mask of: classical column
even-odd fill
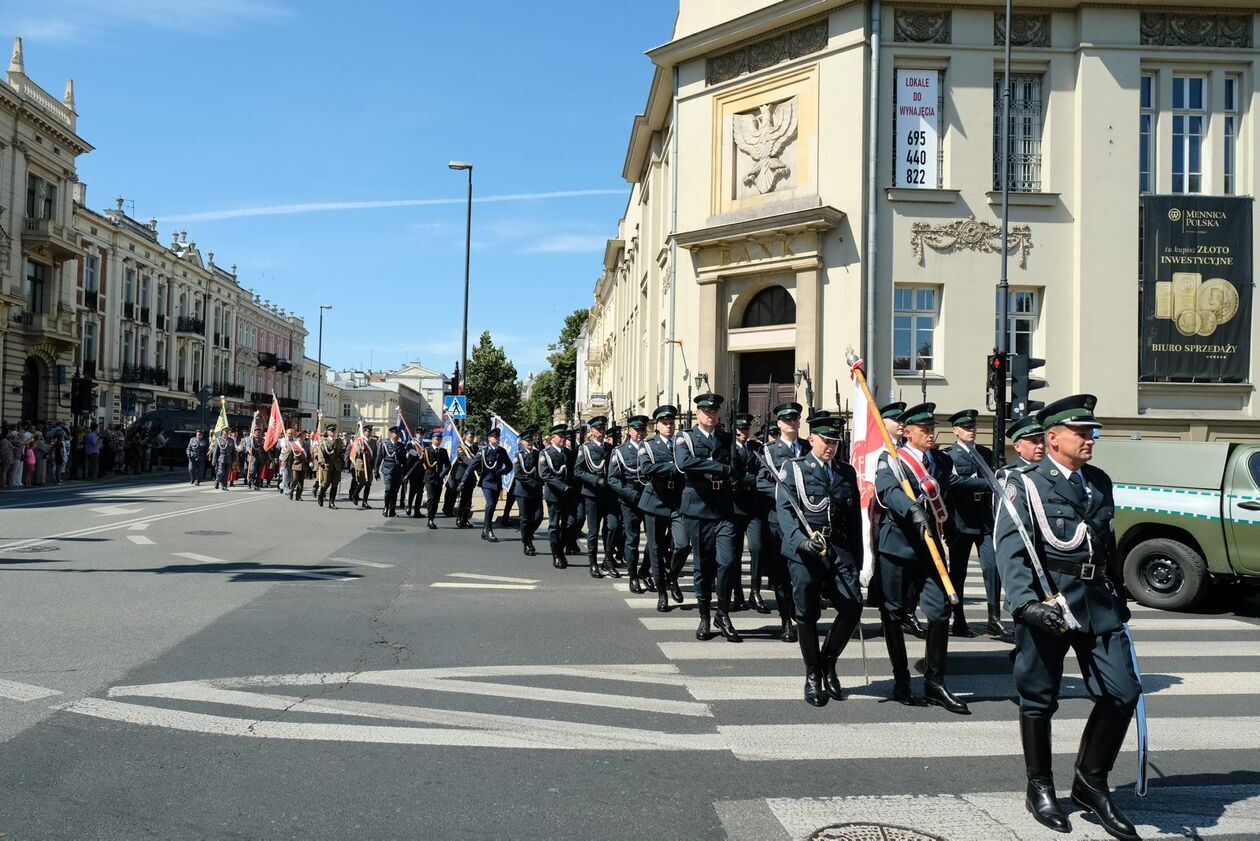
[[[821,273],[817,267],[796,271],[796,347],[795,366],[797,370],[807,370],[814,381],[815,400],[820,401],[821,387],[819,377],[821,369],[822,348],[821,317]],[[805,389],[803,381],[797,392],[797,400],[805,405]]]

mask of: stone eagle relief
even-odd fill
[[[782,160],[783,153],[797,137],[797,110],[795,97],[781,102],[761,104],[754,111],[734,115],[733,124],[734,143],[739,153],[749,159],[739,179],[745,187],[760,194],[772,193],[780,182],[791,179],[793,170]]]

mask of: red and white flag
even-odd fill
[[[269,420],[264,440],[264,449],[271,450],[276,444],[280,438],[283,432],[283,419],[281,415],[278,399],[273,392],[273,399],[271,407]]]
[[[859,487],[863,530],[863,541],[864,563],[873,563],[874,532],[879,518],[879,511],[875,496],[874,479],[880,453],[884,448],[881,426],[884,422],[867,400],[860,385],[854,376],[855,394],[851,404],[854,408],[851,428],[852,432],[850,462],[857,474]]]

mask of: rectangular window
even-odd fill
[[[1037,347],[1036,338],[1040,313],[1040,295],[1038,291],[1013,289],[1008,294],[1008,337],[1010,353],[1032,355]]]
[[[26,282],[25,286],[26,298],[26,312],[38,314],[46,313],[47,299],[48,267],[40,263],[27,260]]]
[[[124,332],[122,344],[122,363],[123,367],[131,367],[133,358],[133,343],[132,334],[129,330]]]
[[[1223,127],[1224,140],[1223,157],[1223,192],[1227,195],[1236,195],[1237,158],[1239,111],[1239,76],[1225,76],[1224,85],[1224,104]]]
[[[1154,75],[1143,75],[1141,79],[1140,102],[1139,184],[1141,194],[1154,192],[1153,168],[1155,160],[1155,138],[1156,110],[1155,79]]]
[[[134,301],[135,283],[135,270],[130,268],[125,270],[124,281],[124,288],[123,303],[131,303]]]
[[[935,287],[909,286],[897,286],[894,291],[894,371],[899,374],[920,371],[934,371],[936,359],[935,350],[935,339],[939,310],[939,290]]]
[[[86,258],[84,270],[84,288],[86,292],[94,292],[98,290],[98,276],[99,266],[97,257],[88,255]]]
[[[1008,174],[1009,190],[1013,192],[1037,192],[1041,191],[1042,139],[1042,79],[1041,75],[1012,74],[1010,78],[1011,89],[1008,146]],[[997,74],[994,83],[994,136],[993,141],[994,159],[993,166],[995,191],[1002,190],[1001,159],[1001,143],[1004,75]]]
[[[1206,129],[1205,78],[1197,76],[1173,76],[1173,156],[1172,193],[1198,194],[1202,192],[1202,142]]]
[[[97,326],[95,322],[88,321],[84,323],[83,344],[82,350],[83,360],[88,363],[95,363],[97,356]]]
[[[56,215],[57,199],[57,186],[34,174],[28,173],[25,211],[28,218],[37,219],[54,219]]]
[[[147,366],[149,362],[149,340],[148,336],[141,336],[139,346],[139,364],[142,366]]]
[[[342,404],[342,418],[351,418],[351,404],[347,402]]]
[[[140,306],[143,308],[148,308],[150,300],[149,294],[150,292],[150,281],[148,275],[141,276],[140,295]]]

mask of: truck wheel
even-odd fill
[[[1209,581],[1205,559],[1191,547],[1173,539],[1157,538],[1141,542],[1131,549],[1125,561],[1125,586],[1141,605],[1168,610],[1185,610],[1191,608],[1206,594]]]

